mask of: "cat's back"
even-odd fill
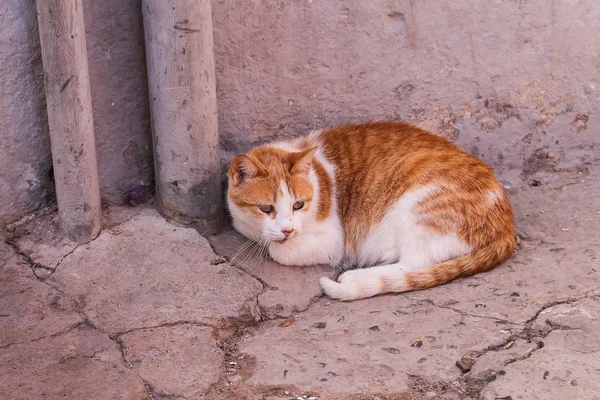
[[[345,230],[346,239],[351,243],[356,243],[365,236],[372,226],[380,221],[388,210],[407,193],[418,193],[419,188],[429,188],[437,203],[433,206],[442,208],[467,207],[476,215],[488,213],[485,209],[477,206],[493,195],[497,196],[506,207],[506,215],[511,214],[502,189],[491,168],[481,160],[463,151],[447,139],[405,123],[393,122],[374,122],[357,125],[346,125],[327,129],[319,133],[319,142],[327,159],[335,166],[335,178],[339,211]]]
[[[458,149],[453,143],[442,137],[431,133],[407,123],[391,121],[387,122],[370,122],[353,125],[342,125],[322,130],[319,135],[323,144],[335,157],[338,149],[340,157],[350,154],[367,156],[371,152],[380,154],[389,152],[396,153],[402,150],[417,150],[421,149],[442,150],[454,150]]]
[[[466,182],[470,179],[479,180],[494,179],[492,170],[486,164],[477,158],[463,151],[449,140],[406,123],[396,122],[372,122],[358,125],[344,125],[324,130],[319,133],[319,139],[325,155],[336,167],[336,179],[338,183],[345,186],[350,183],[361,185],[370,190],[377,189],[383,184],[388,191],[392,185],[396,189],[396,194],[416,184],[431,180]]]
[[[428,154],[430,156],[434,153],[445,153],[449,155],[459,156],[464,154],[457,146],[443,137],[433,134],[407,123],[399,122],[369,122],[364,124],[352,125],[343,125],[326,129],[319,133],[320,141],[327,155],[331,159],[340,167],[363,165],[367,166],[382,165],[386,163],[395,165],[411,161],[411,159],[423,157]]]

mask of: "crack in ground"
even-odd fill
[[[17,255],[21,256],[21,257],[27,264],[32,271],[33,275],[40,281],[43,282],[46,278],[41,277],[36,273],[36,269],[43,269],[52,272],[46,277],[48,277],[55,272],[55,269],[33,261],[30,255],[19,250],[18,245],[12,245]]]
[[[122,335],[136,330],[147,329],[153,329],[151,328],[137,328],[124,332],[119,333],[112,335],[101,328],[98,327],[90,321],[86,314],[82,311],[84,317],[84,321],[80,325],[104,334],[115,344],[121,357],[121,364],[126,368],[134,372],[140,379],[143,382],[148,398],[154,398],[159,395],[162,398],[181,398],[181,396],[171,395],[159,392],[156,388],[140,375],[139,371],[136,370],[131,363],[128,363],[125,354],[125,346],[121,338]],[[173,323],[171,324],[160,325],[156,327],[184,325],[184,323]],[[89,357],[83,357],[86,358],[93,358],[93,356]]]
[[[524,324],[524,328],[519,332],[511,336],[503,342],[499,344],[489,346],[478,354],[477,359],[490,351],[496,351],[503,350],[508,343],[513,342],[517,339],[531,340],[536,337],[542,336],[544,333],[531,328],[534,323],[542,312],[550,308],[565,304],[573,304],[588,298],[593,299],[600,298],[600,294],[590,295],[591,291],[581,296],[574,297],[548,303],[544,305],[529,319]]]
[[[249,257],[253,267],[260,260],[253,257],[261,257],[264,261],[267,253],[262,252],[254,253],[258,247],[251,247],[243,248],[249,243],[247,242],[241,245],[241,250],[238,248],[232,257],[217,251],[212,241],[205,237],[213,252],[216,256],[224,259],[230,266],[243,273],[250,276],[262,284],[262,290],[256,297],[256,306],[262,321],[267,321],[281,319],[286,319],[294,315],[300,314],[309,311],[312,306],[322,298],[325,294],[321,293],[309,299],[305,308],[292,308],[289,316],[277,316],[269,317],[265,309],[261,306],[260,297],[265,294],[270,290],[279,290],[276,286],[272,286],[262,278],[253,273],[250,268],[239,265],[238,263],[243,264]],[[239,260],[245,256],[241,263]],[[232,230],[229,233],[236,231]],[[298,304],[294,305],[300,307]]]
[[[489,346],[482,351],[474,352],[465,356],[469,362],[468,369],[463,372],[468,373],[481,357],[490,352],[500,352],[508,349],[518,340],[523,340],[529,343],[535,342],[535,346],[527,351],[524,355],[507,360],[502,364],[505,366],[530,358],[538,351],[544,347],[544,343],[541,339],[546,338],[551,332],[562,330],[572,330],[570,327],[545,321],[549,329],[537,329],[531,328],[542,313],[550,308],[566,304],[573,304],[586,299],[600,299],[600,294],[590,294],[593,292],[588,292],[582,296],[574,297],[548,303],[544,305],[529,319],[525,323],[523,329],[514,334],[501,343]],[[497,371],[488,370],[481,377],[465,376],[461,378],[462,384],[466,386],[469,394],[474,398],[478,398],[480,394],[487,385],[506,373],[503,370]]]
[[[15,253],[21,257],[27,264],[32,271],[33,275],[40,281],[43,282],[46,278],[50,276],[55,272],[55,268],[49,267],[39,263],[34,262],[29,254],[23,252],[19,249],[18,244],[9,243],[14,249]],[[38,276],[35,269],[41,269],[49,271],[51,273],[44,277]],[[15,256],[13,255],[11,259]]]
[[[203,327],[207,327],[213,329],[218,329],[218,326],[202,322],[182,320],[183,321],[178,321],[151,326],[138,327],[123,331],[110,335],[112,339],[113,338],[119,338],[124,335],[129,333],[138,331],[143,330],[154,329],[179,326],[188,325]]]
[[[518,324],[505,319],[489,316],[480,315],[474,314],[458,309],[452,307],[447,305],[441,305],[436,303],[429,299],[421,300],[435,307],[446,309],[453,311],[464,317],[468,317],[484,319],[488,319],[496,321],[497,323],[515,325],[520,325]]]
[[[143,381],[149,398],[152,398],[159,397],[162,399],[177,399],[186,398],[183,395],[169,394],[161,392],[157,389],[148,381],[142,377],[135,371],[134,371],[137,375]]]
[[[148,398],[154,398],[154,395],[159,394],[150,383],[141,376],[137,370],[133,368],[133,364],[128,363],[125,356],[125,347],[120,337],[113,338],[111,335],[107,334],[110,340],[116,345],[121,357],[121,364],[126,368],[134,372],[140,379],[144,384]],[[99,332],[107,333],[100,329],[99,329],[92,324],[91,325],[92,328],[101,331]],[[164,396],[161,392],[160,395],[164,397]]]
[[[263,285],[263,294],[266,289],[272,289],[264,280],[241,266],[234,264],[234,261],[229,259],[230,258],[226,256],[217,252],[213,244],[207,239],[206,239],[213,252],[217,257],[221,257],[229,263],[229,265],[235,268],[240,271],[245,273],[249,275],[255,279]]]
[[[75,307],[74,313],[79,314],[81,321],[74,323],[63,329],[50,335],[46,335],[26,341],[11,343],[0,347],[0,350],[16,345],[25,344],[39,341],[47,338],[56,337],[67,333],[85,324],[90,324],[87,316],[83,311],[78,302],[73,299],[59,288],[45,281],[45,278],[41,278],[36,275],[34,268],[40,268],[49,270],[53,270],[49,267],[33,262],[28,254],[19,251],[18,246],[13,246],[15,252],[6,262],[3,266],[10,260],[17,256],[21,256],[32,270],[34,275],[38,281],[49,286],[66,299],[73,302]]]
[[[233,351],[235,347],[237,357],[237,342],[243,336],[245,329],[253,325],[250,323],[240,325],[234,333],[225,337],[219,336],[219,327],[195,321],[178,321],[176,322],[163,324],[152,326],[135,328],[108,336],[116,344],[121,356],[121,361],[124,366],[134,372],[144,382],[149,398],[155,398],[174,399],[185,398],[184,395],[162,392],[140,374],[136,367],[137,362],[129,362],[126,356],[126,347],[123,341],[122,337],[129,333],[142,330],[189,325],[194,326],[206,327],[212,329],[212,334],[215,338],[217,346],[224,354],[223,362],[221,365],[221,373],[217,382],[212,385],[209,391],[223,389],[228,386],[227,382],[227,370],[231,368],[231,363]]]
[[[61,330],[52,334],[46,335],[26,341],[10,343],[2,346],[0,346],[0,350],[2,350],[18,345],[28,344],[40,341],[48,338],[52,338],[60,336],[68,333],[84,325],[86,321],[79,321],[79,322],[72,324]]]
[[[266,293],[270,290],[280,290],[275,287],[271,286],[261,278],[257,276],[240,266],[234,264],[230,262],[229,265],[242,272],[243,272],[257,280],[262,285],[262,289],[260,293],[256,296],[255,300],[255,304],[259,312],[262,322],[267,321],[279,319],[284,319],[288,318],[293,315],[303,313],[308,311],[319,299],[323,297],[323,294],[317,295],[310,299],[306,307],[302,309],[296,309],[292,310],[291,315],[286,317],[269,317],[260,304],[260,296]]]
[[[504,366],[520,361],[530,358],[535,352],[543,348],[545,345],[543,341],[539,340],[538,342],[537,340],[536,346],[527,351],[524,355],[510,359],[505,362],[504,361]],[[545,338],[548,334],[552,332],[554,330],[550,330],[546,335],[542,336],[542,338]]]
[[[121,338],[122,335],[137,330],[148,329],[152,329],[152,327],[148,328],[143,327],[141,328],[135,328],[126,332],[122,332],[112,335],[92,323],[86,316],[84,323],[86,327],[104,334],[115,344],[120,355],[122,365],[126,368],[134,372],[140,379],[143,382],[148,398],[154,398],[159,395],[162,398],[181,398],[181,396],[166,394],[159,391],[135,369],[133,364],[129,363],[125,355],[125,346]],[[184,323],[171,323],[173,324],[160,325],[155,327],[184,325]]]
[[[238,337],[243,329],[255,325],[257,321],[247,321],[236,319],[229,321],[223,321],[213,324],[190,320],[177,321],[149,326],[138,327],[111,334],[96,326],[89,318],[85,312],[86,303],[86,299],[82,296],[77,300],[66,294],[62,289],[51,282],[45,280],[48,277],[41,278],[35,274],[35,268],[47,269],[54,273],[55,269],[35,263],[27,253],[16,252],[11,258],[17,255],[21,256],[32,270],[39,281],[49,286],[62,296],[75,304],[75,312],[77,312],[83,320],[75,324],[60,332],[35,339],[24,343],[26,343],[64,334],[72,330],[86,327],[95,330],[104,334],[115,344],[120,354],[121,364],[126,368],[130,369],[140,378],[143,383],[149,398],[182,398],[182,395],[163,393],[155,387],[139,373],[135,367],[127,361],[126,354],[126,349],[121,337],[128,333],[143,330],[159,328],[165,328],[186,325],[200,326],[210,328],[219,341],[224,341],[223,337]],[[238,270],[255,278],[262,286],[262,291],[256,296],[252,297],[249,304],[257,310],[260,316],[264,319],[258,303],[258,296],[265,292],[266,283],[241,268],[233,266]],[[77,246],[63,256],[57,264],[57,267],[71,254],[80,246]],[[220,334],[219,330],[234,332],[233,334]],[[20,343],[12,343],[1,348],[9,347]]]
[[[253,356],[239,352],[238,344],[248,332],[242,329],[234,335],[228,338],[221,340],[217,340],[217,345],[224,355],[218,379],[210,386],[205,395],[207,399],[214,400],[244,399],[255,398],[265,399],[271,397],[291,399],[301,398],[306,399],[312,395],[305,395],[309,392],[314,394],[314,390],[312,391],[303,390],[291,384],[275,385],[245,385],[244,382],[251,377],[257,362]]]
[[[311,298],[308,303],[306,307],[302,309],[294,309],[290,316],[284,317],[268,317],[261,306],[259,300],[260,296],[264,294],[270,290],[279,290],[278,288],[270,285],[260,277],[254,274],[243,267],[234,264],[230,261],[228,261],[230,266],[252,277],[262,284],[262,289],[260,293],[256,296],[256,305],[258,310],[261,317],[261,321],[267,321],[279,319],[284,319],[288,318],[292,315],[303,313],[309,310],[318,300],[324,296],[323,294],[318,295]],[[216,256],[227,258],[215,252]]]
[[[3,262],[0,266],[0,268],[2,268],[6,266],[10,260],[12,260],[15,256],[14,254],[11,256]]]
[[[159,328],[165,328],[184,325],[200,326],[209,328],[220,343],[226,340],[233,340],[239,337],[246,328],[256,325],[257,321],[240,319],[217,321],[213,324],[190,320],[177,321],[151,326],[138,327],[111,334],[94,324],[86,314],[86,296],[73,297],[69,295],[55,283],[45,280],[54,273],[57,269],[80,245],[76,246],[61,257],[54,268],[34,262],[30,254],[20,251],[17,245],[12,245],[14,252],[8,260],[3,260],[3,267],[10,260],[17,256],[22,257],[32,271],[37,280],[49,286],[58,294],[73,304],[73,314],[78,314],[82,320],[58,332],[23,342],[13,343],[0,347],[2,349],[17,345],[38,341],[47,338],[63,335],[75,330],[84,328],[94,330],[105,335],[114,343],[120,355],[121,363],[124,367],[134,371],[144,384],[149,398],[159,397],[164,398],[181,398],[181,395],[162,393],[141,375],[134,366],[128,363],[126,356],[127,349],[121,336],[135,331]],[[258,297],[268,289],[269,285],[258,277],[240,267],[233,265],[233,267],[261,283],[262,289],[258,295],[249,297],[248,305],[254,308],[261,317],[265,319],[258,302]],[[50,271],[48,275],[36,273],[36,271]]]
[[[263,311],[262,307],[260,306],[259,297],[265,293],[269,290],[273,289],[266,281],[241,266],[234,264],[233,260],[230,260],[229,257],[223,255],[216,251],[216,250],[212,243],[207,239],[207,241],[213,252],[216,256],[224,259],[230,266],[243,273],[253,278],[261,284],[262,286],[261,292],[257,294],[254,300],[254,304],[260,316],[261,321],[265,321],[270,320],[267,316]]]
[[[76,245],[75,247],[62,257],[61,258],[56,264],[55,268],[54,266],[54,271],[56,271],[66,258],[75,252],[81,245]]]
[[[107,335],[110,340],[114,342],[121,356],[121,362],[124,367],[134,372],[142,381],[147,392],[148,398],[154,398],[155,396],[159,396],[163,398],[179,398],[179,396],[169,395],[159,392],[148,380],[144,379],[139,372],[132,363],[127,362],[125,354],[125,346],[120,336],[112,337],[111,335]],[[102,330],[99,331],[103,332]]]
[[[265,291],[269,289],[273,289],[270,285],[263,280],[263,279],[247,270],[243,267],[234,264],[230,262],[229,261],[229,265],[240,271],[245,273],[255,279],[263,285],[263,290],[261,294],[265,292]]]

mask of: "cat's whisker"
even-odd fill
[[[244,267],[243,263],[244,264],[248,261],[254,260],[253,259],[253,257],[259,248],[259,246],[258,242],[254,241],[252,243],[252,247],[251,249],[246,256],[242,261],[240,266]]]
[[[246,252],[247,252],[245,257],[244,258],[241,262],[241,264],[245,263],[245,261],[249,259],[254,251],[255,251],[258,245],[257,242],[261,239],[260,236],[255,236],[250,238],[247,242],[242,245],[240,249],[236,252],[236,254],[232,259],[232,263],[238,256],[241,257],[245,251]],[[247,250],[250,249],[249,251]]]
[[[248,248],[253,241],[252,240],[248,240],[241,246],[240,246],[232,258],[231,261],[233,261],[243,252]]]
[[[259,239],[255,241],[255,245],[252,249],[252,250],[248,256],[245,260],[245,264],[244,267],[246,270],[250,270],[254,268],[256,261],[257,257],[261,250],[261,242],[262,238]]]
[[[267,258],[266,256],[268,255],[268,248],[269,242],[268,238],[265,238],[261,253],[259,257],[259,260],[263,260]]]
[[[239,256],[251,246],[254,242],[254,240],[253,239],[249,239],[239,248],[231,259],[232,264],[237,258]]]
[[[255,245],[252,250],[248,256],[244,261],[248,260],[251,264],[245,268],[250,269],[255,267],[262,258],[262,254],[267,248],[269,241],[268,237],[261,236],[254,239]]]
[[[251,245],[255,244],[261,240],[262,236],[260,235],[256,235],[254,236],[250,236],[248,241],[241,247],[246,249],[244,250],[247,250]]]
[[[258,251],[255,255],[253,262],[247,267],[249,270],[255,268],[261,260],[265,258],[266,253],[268,250],[268,245],[269,241],[267,237],[262,237],[257,241],[257,245]]]

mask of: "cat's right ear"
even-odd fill
[[[246,180],[253,177],[257,176],[259,172],[258,167],[247,155],[243,154],[235,157],[232,162],[229,172],[229,176],[234,185],[237,186],[241,184]]]

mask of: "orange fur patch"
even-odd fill
[[[324,220],[330,215],[331,211],[333,196],[333,184],[329,176],[324,168],[321,163],[315,160],[313,163],[313,166],[318,179],[319,187],[319,202],[318,207],[317,220]]]
[[[379,279],[380,287],[380,293],[387,293],[392,292],[395,286],[395,282],[389,277],[385,276],[381,276]]]

